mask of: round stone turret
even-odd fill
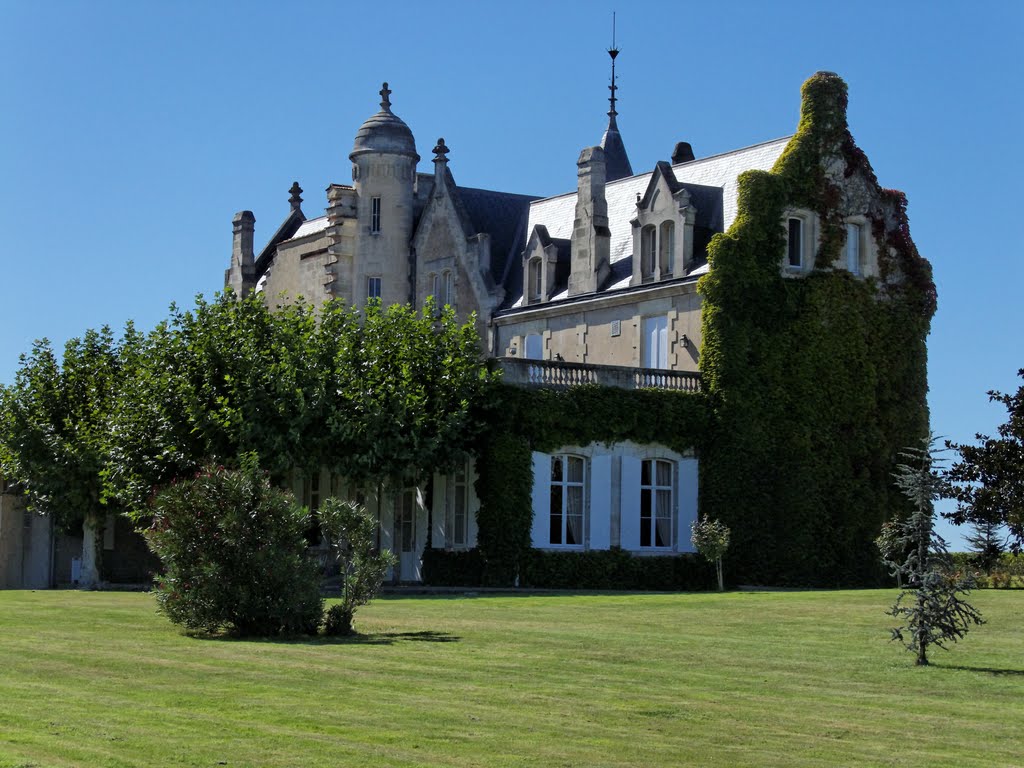
[[[419,160],[413,135],[407,124],[391,111],[390,92],[386,81],[380,93],[382,97],[381,110],[366,120],[357,132],[350,159],[354,161],[357,156],[370,152],[377,152],[409,156]]]

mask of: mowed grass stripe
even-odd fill
[[[986,591],[971,596],[990,620],[949,653],[935,652],[936,669],[917,669],[911,656],[887,641],[887,609],[895,592],[663,594],[450,598],[388,598],[359,613],[360,642],[288,642],[197,639],[183,635],[156,614],[150,595],[58,592],[0,593],[0,765],[249,765],[272,766],[365,765],[961,765],[1019,765],[1024,674],[1021,669],[1024,593]]]

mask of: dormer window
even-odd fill
[[[801,268],[803,265],[803,247],[804,229],[802,219],[791,217],[788,221],[787,264],[790,268]]]
[[[655,276],[656,231],[657,232],[655,225],[647,225],[642,228],[641,233],[641,278],[643,282],[648,282],[653,280]]]
[[[862,271],[861,250],[861,226],[854,223],[847,223],[846,255],[847,267],[850,273],[854,275],[861,275]]]
[[[660,235],[658,243],[659,249],[659,261],[661,276],[664,278],[673,276],[674,270],[675,230],[675,224],[671,221],[664,221],[660,228]]]
[[[376,234],[381,232],[381,196],[375,196],[371,198],[370,232]]]
[[[534,258],[529,260],[528,289],[528,299],[529,303],[536,303],[541,301],[543,297],[542,290],[542,263],[540,258]]]

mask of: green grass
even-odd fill
[[[1024,593],[988,590],[971,595],[988,620],[948,653],[936,649],[932,668],[915,668],[912,655],[887,641],[892,591],[435,598],[393,598],[379,601],[356,615],[359,642],[290,642],[199,639],[185,636],[155,613],[152,597],[141,593],[0,592],[0,767],[31,766],[658,766],[831,766],[838,765],[969,766],[1020,765],[1024,759]]]

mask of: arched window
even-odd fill
[[[528,304],[542,301],[542,264],[540,258],[534,258],[529,261],[528,270]]]
[[[582,457],[570,455],[551,456],[550,509],[550,545],[583,546],[584,540],[584,479],[585,461]]]
[[[803,266],[803,239],[804,235],[803,230],[803,219],[792,217],[788,219],[787,242],[787,263],[790,268],[799,268]]]
[[[640,509],[640,546],[647,548],[670,548],[672,544],[672,533],[674,485],[674,466],[672,462],[660,459],[648,459],[641,462]]]
[[[442,276],[441,291],[441,296],[439,302],[442,307],[450,305],[454,307],[453,284],[453,280],[451,271],[445,270]]]
[[[674,254],[675,250],[674,223],[671,221],[664,221],[660,227],[659,248],[659,260],[661,277],[671,277],[674,271]]]
[[[655,271],[656,226],[652,225],[646,225],[641,231],[641,277],[642,281],[646,282],[654,279]]]

